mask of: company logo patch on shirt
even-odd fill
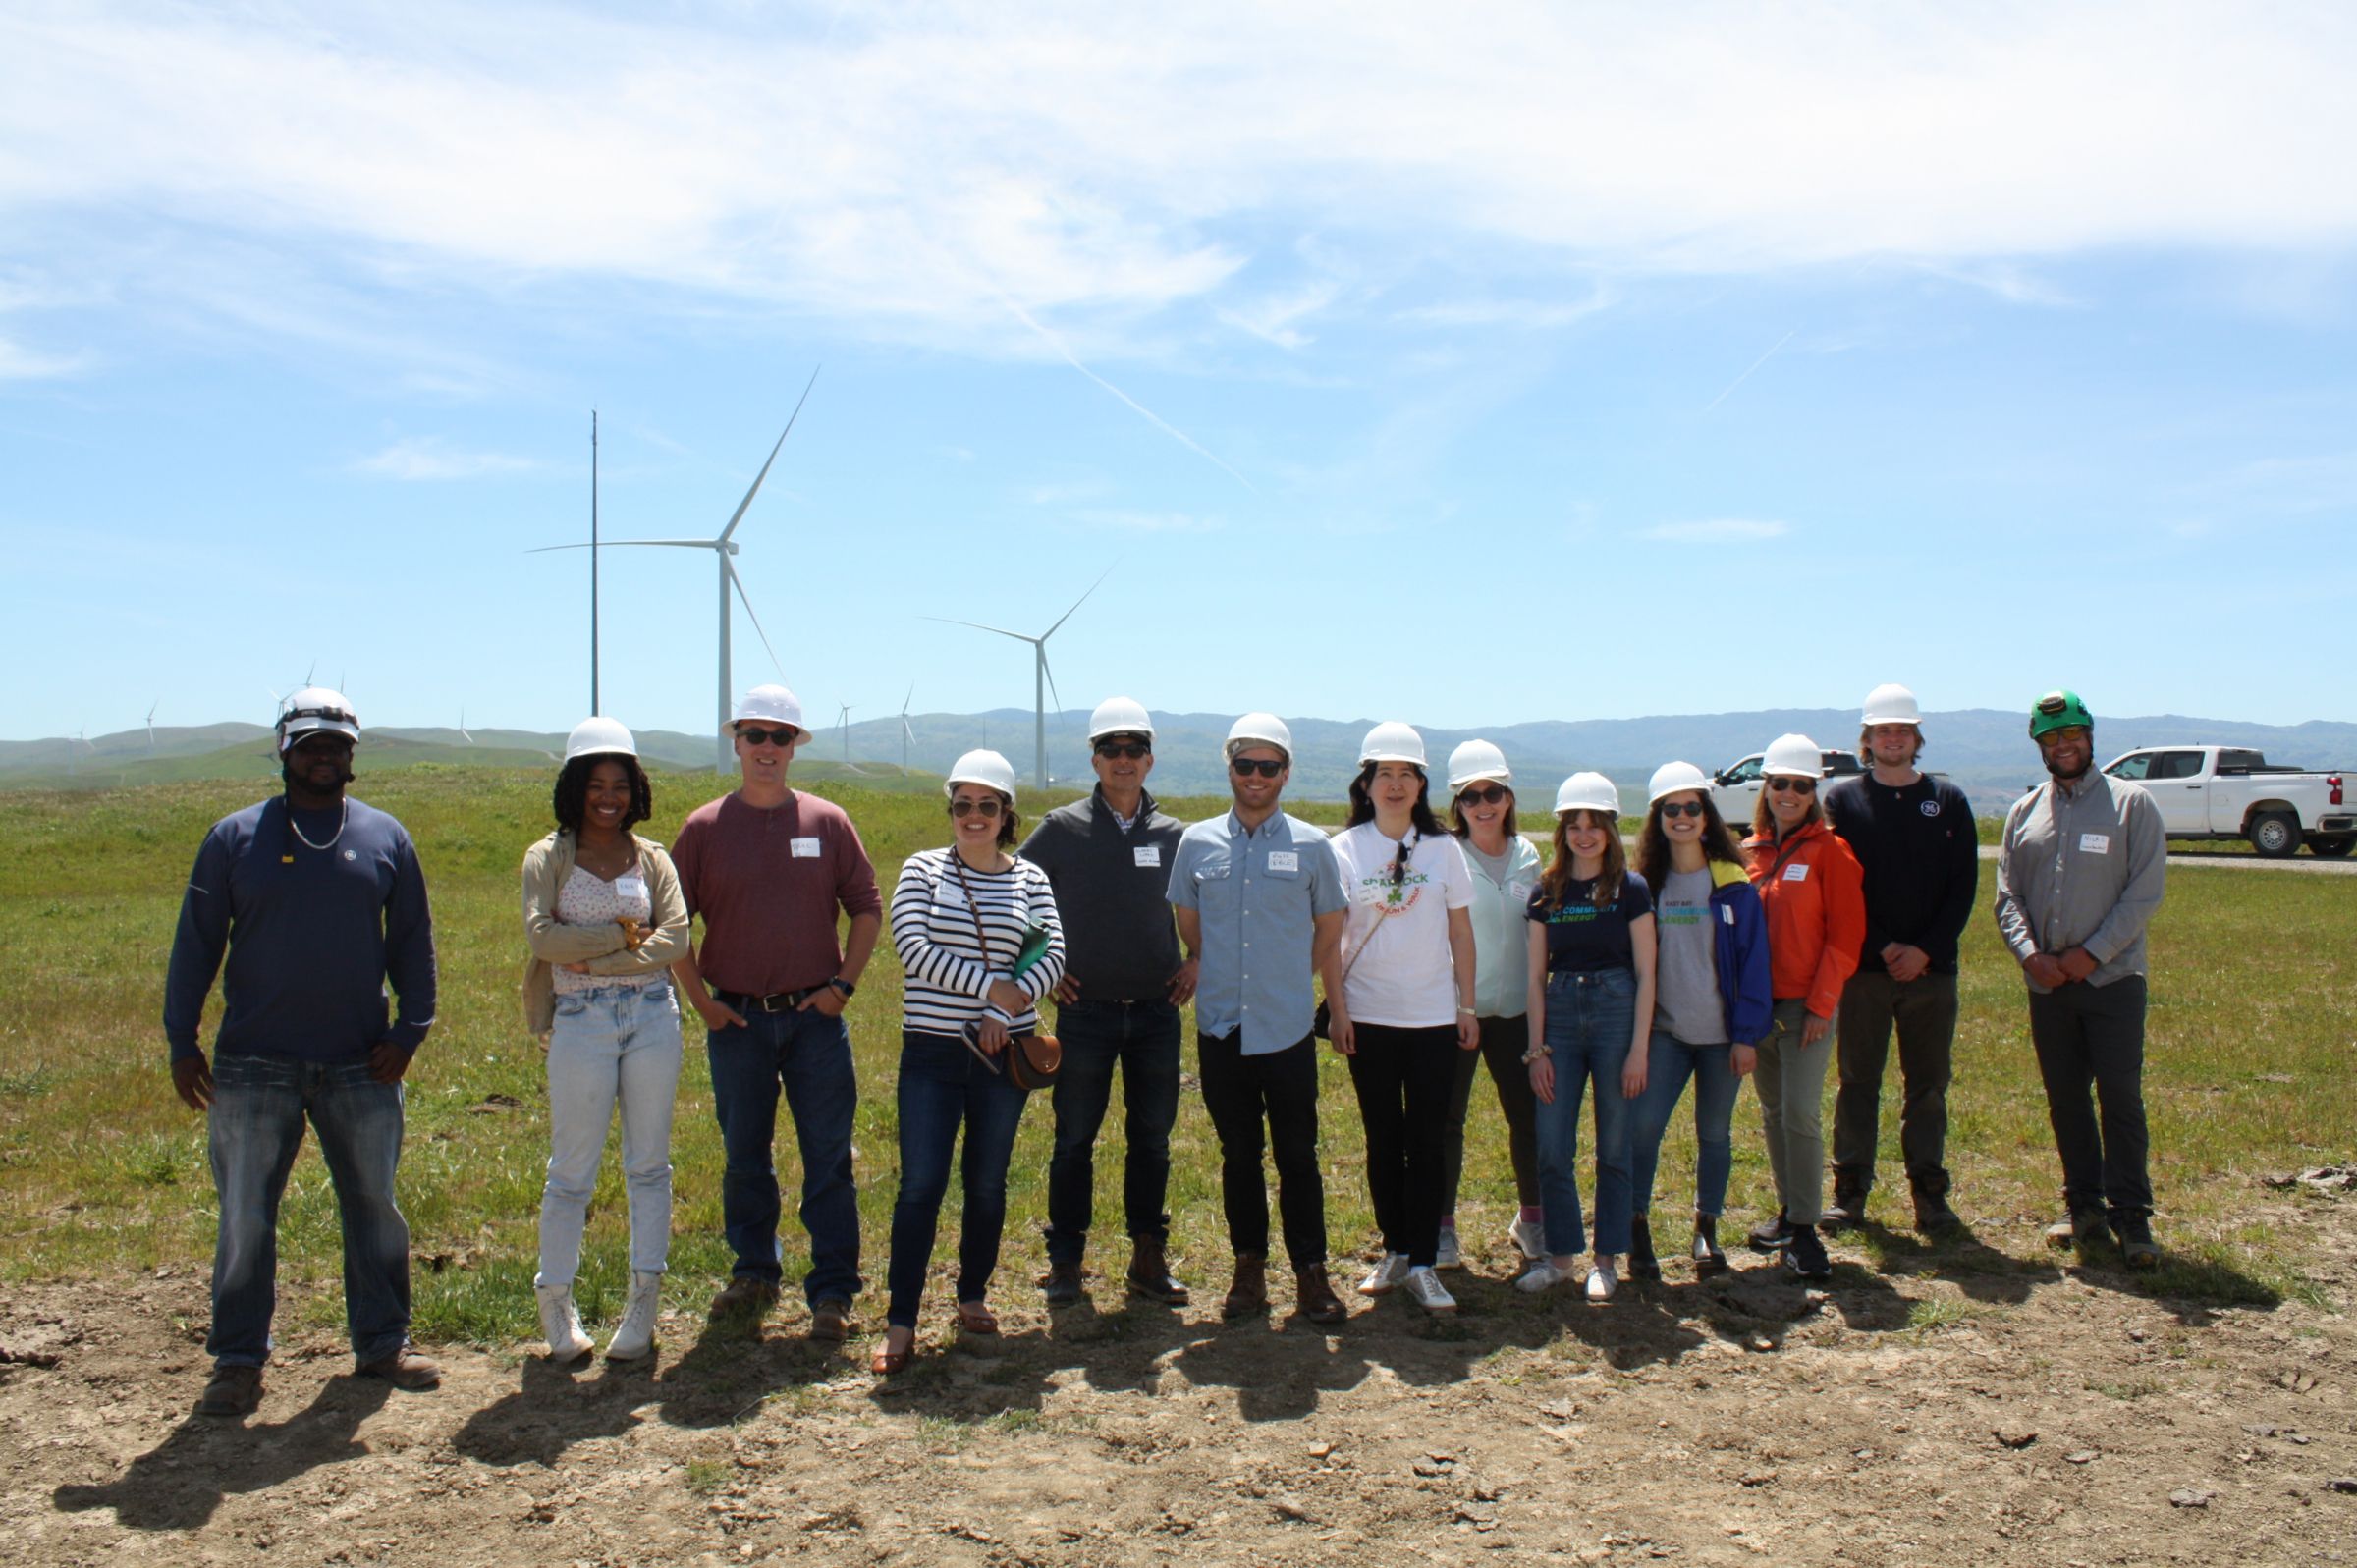
[[[2078,848],[2082,853],[2107,854],[2109,850],[2110,835],[2091,833],[2083,833],[2078,839]]]
[[[1794,883],[1806,882],[1810,867],[1806,862],[1795,862],[1788,865],[1782,873],[1782,880]]]
[[[1941,803],[1937,798],[1923,800],[1919,805],[1920,813],[1929,818],[1936,818],[1941,814],[1942,808]]]
[[[1135,866],[1146,868],[1159,868],[1162,864],[1160,845],[1142,845],[1133,848],[1133,858]]]
[[[791,854],[793,858],[818,858],[821,854],[821,839],[813,835],[804,837],[795,837],[791,839]]]
[[[1299,869],[1299,851],[1277,851],[1273,850],[1267,853],[1267,868],[1271,873],[1297,874]]]

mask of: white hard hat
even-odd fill
[[[773,683],[753,686],[740,697],[735,709],[732,723],[762,722],[787,725],[807,733],[801,703],[794,692],[785,685]]]
[[[1821,750],[1809,736],[1797,733],[1787,733],[1779,737],[1769,745],[1765,753],[1763,771],[1764,775],[1781,775],[1818,779],[1823,777],[1823,759]]]
[[[1451,753],[1448,764],[1448,785],[1453,795],[1477,781],[1492,780],[1510,786],[1513,776],[1499,747],[1485,739],[1472,739],[1459,743]]]
[[[1709,782],[1703,772],[1693,764],[1674,760],[1658,768],[1649,780],[1648,794],[1649,803],[1658,802],[1670,794],[1690,790],[1703,792],[1708,797]]]
[[[1401,722],[1386,721],[1376,725],[1365,735],[1358,758],[1360,764],[1388,761],[1411,763],[1419,769],[1426,767],[1426,754],[1422,737],[1413,728]]]
[[[636,758],[637,752],[631,732],[618,721],[605,717],[591,717],[578,723],[569,734],[565,756],[566,763],[584,756],[614,754]]]
[[[1253,744],[1269,744],[1281,750],[1289,763],[1293,748],[1289,729],[1283,720],[1270,713],[1256,712],[1243,715],[1232,725],[1225,745],[1226,755],[1232,759],[1241,750]]]
[[[1601,772],[1581,771],[1566,778],[1557,791],[1555,809],[1558,814],[1572,811],[1593,811],[1617,819],[1619,813],[1618,788]]]
[[[306,686],[292,693],[285,699],[277,719],[278,750],[282,755],[306,734],[324,730],[345,735],[357,742],[361,734],[356,715],[343,694],[331,688]]]
[[[1917,699],[1909,688],[1894,682],[1876,686],[1868,695],[1863,706],[1861,723],[1868,726],[1887,723],[1921,725],[1921,717]]]
[[[960,784],[975,784],[994,789],[1013,802],[1017,794],[1014,768],[1002,754],[990,749],[975,749],[962,754],[952,767],[945,783],[945,796],[954,796],[956,786]]]
[[[1153,725],[1144,707],[1133,699],[1117,695],[1102,702],[1092,711],[1087,738],[1092,743],[1109,734],[1131,733],[1143,734],[1150,740],[1154,734]]]

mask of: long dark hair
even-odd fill
[[[1476,780],[1473,784],[1495,783],[1507,789],[1504,812],[1504,832],[1509,841],[1518,836],[1518,831],[1514,793],[1510,785],[1497,780]],[[1459,838],[1470,839],[1470,825],[1461,807],[1462,790],[1451,800],[1450,814],[1451,830]]]
[[[553,813],[560,829],[577,836],[584,820],[586,791],[590,775],[598,763],[610,761],[623,765],[630,785],[630,806],[626,810],[622,827],[625,832],[651,817],[651,784],[637,758],[625,753],[603,752],[575,757],[563,765],[553,790]]]
[[[1380,763],[1371,761],[1362,765],[1349,786],[1349,811],[1344,830],[1374,821],[1376,813],[1370,790],[1371,783]],[[1439,837],[1447,832],[1432,811],[1428,801],[1429,780],[1424,768],[1410,763],[1419,783],[1419,791],[1411,804],[1411,822],[1418,837]]]
[[[1640,838],[1638,870],[1657,896],[1672,868],[1671,846],[1662,825],[1660,800],[1650,804]],[[1707,861],[1725,861],[1740,868],[1746,865],[1735,838],[1718,809],[1707,788],[1677,792],[1695,793],[1704,807],[1703,830],[1699,840]]]
[[[1626,868],[1624,847],[1620,838],[1617,816],[1608,813],[1583,809],[1559,812],[1553,837],[1553,857],[1541,880],[1545,906],[1551,909],[1562,907],[1572,876],[1573,853],[1568,841],[1575,818],[1584,816],[1598,819],[1606,839],[1601,868],[1594,887],[1593,901],[1601,909],[1618,900]]]

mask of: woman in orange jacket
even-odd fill
[[[1827,1278],[1832,1267],[1816,1228],[1822,1214],[1824,1149],[1821,1114],[1823,1089],[1834,1049],[1834,1023],[1843,984],[1857,967],[1866,928],[1862,869],[1846,843],[1827,826],[1816,793],[1823,758],[1813,739],[1786,733],[1767,748],[1763,769],[1765,781],[1744,851],[1766,912],[1772,973],[1773,1028],[1758,1048],[1756,1079],[1769,1157],[1781,1207],[1777,1218],[1753,1229],[1751,1241],[1762,1250],[1783,1251],[1786,1263],[1804,1279]]]

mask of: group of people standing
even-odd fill
[[[1454,1311],[1442,1271],[1462,1263],[1455,1213],[1474,1080],[1486,1069],[1507,1123],[1523,1291],[1580,1278],[1590,1302],[1663,1272],[1651,1222],[1660,1149],[1690,1082],[1697,1148],[1690,1255],[1698,1274],[1728,1267],[1720,1236],[1741,1080],[1753,1075],[1780,1211],[1748,1236],[1808,1279],[1831,1273],[1821,1235],[1865,1218],[1891,1034],[1898,1035],[1902,1150],[1919,1229],[1954,1230],[1945,1151],[1959,941],[1978,889],[1978,835],[1962,792],[1915,768],[1923,737],[1913,695],[1890,685],[1869,696],[1860,732],[1871,769],[1819,794],[1824,755],[1806,735],[1780,737],[1746,837],[1722,819],[1703,772],[1680,761],[1655,771],[1631,864],[1611,780],[1579,772],[1556,791],[1550,857],[1518,833],[1513,773],[1496,745],[1467,740],[1448,758],[1448,820],[1436,814],[1422,736],[1391,722],[1364,737],[1344,827],[1333,836],[1282,810],[1294,744],[1274,714],[1246,714],[1226,737],[1231,809],[1187,827],[1161,811],[1147,788],[1156,737],[1141,704],[1114,697],[1091,715],[1092,792],[1021,831],[1013,767],[987,749],[960,757],[945,784],[948,844],[909,856],[890,898],[893,947],[904,973],[896,1100],[900,1161],[877,1373],[906,1366],[953,1165],[962,1189],[954,1314],[961,1335],[990,1336],[1011,1153],[1031,1091],[1054,1056],[1045,1295],[1052,1307],[1082,1298],[1097,1139],[1121,1082],[1127,1292],[1174,1307],[1191,1300],[1168,1254],[1170,1144],[1181,1091],[1180,1009],[1194,1005],[1200,1089],[1218,1139],[1233,1276],[1220,1311],[1233,1319],[1270,1310],[1268,1158],[1296,1310],[1317,1325],[1348,1316],[1329,1275],[1316,1050],[1322,1036],[1349,1062],[1381,1252],[1354,1289]],[[850,1142],[857,1091],[845,1016],[884,929],[885,903],[859,835],[840,807],[788,784],[793,753],[811,737],[791,690],[762,685],[741,699],[732,725],[740,786],[690,813],[670,850],[635,833],[653,799],[629,730],[598,717],[574,730],[553,794],[554,829],[522,862],[525,1023],[546,1042],[550,1139],[534,1291],[553,1359],[591,1352],[573,1289],[606,1130],[620,1112],[631,1280],[606,1355],[625,1362],[652,1353],[671,1227],[670,1138],[686,1002],[705,1023],[732,1272],[711,1313],[759,1317],[785,1283],[774,1141],[781,1096],[799,1150],[810,1335],[845,1339],[863,1281]],[[174,946],[164,1020],[181,1099],[206,1112],[221,1211],[205,1413],[250,1412],[270,1347],[277,1205],[307,1120],[319,1137],[344,1217],[347,1310],[359,1372],[423,1388],[439,1371],[409,1344],[408,1231],[393,1198],[405,1071],[434,1019],[434,956],[422,873],[400,824],[344,794],[360,728],[342,695],[316,687],[289,698],[276,730],[286,793],[217,823],[196,858]],[[2154,1262],[2141,1097],[2144,928],[2161,898],[2161,826],[2140,787],[2091,772],[2093,717],[2061,691],[2040,701],[2029,725],[2053,778],[2008,814],[1999,861],[1997,921],[2023,968],[2070,1214],[2051,1236]],[[225,1010],[211,1065],[195,1033],[226,953]],[[1824,1200],[1823,1083],[1837,1064],[1832,1202]],[[1581,1107],[1592,1106],[1593,1199],[1582,1209]],[[1041,1002],[1054,999],[1058,1051],[1040,1053]]]

